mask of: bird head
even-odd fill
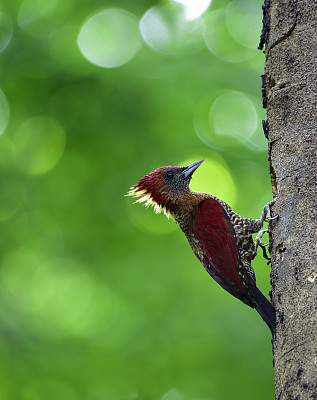
[[[145,206],[153,205],[156,213],[163,211],[168,217],[171,212],[175,212],[177,207],[181,205],[182,201],[187,197],[190,192],[189,185],[193,172],[201,165],[204,160],[200,160],[190,164],[186,167],[172,166],[167,166],[156,169],[143,177],[134,185],[130,189],[127,195],[137,197],[139,198],[135,201],[140,203],[144,202]]]

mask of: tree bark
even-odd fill
[[[276,201],[272,211],[279,214],[279,221],[270,223],[271,236],[270,240],[272,263],[272,300],[277,312],[277,331],[273,346],[274,351],[276,400],[292,400],[317,399],[317,273],[316,228],[317,190],[316,186],[317,174],[316,160],[317,154],[317,2],[313,0],[265,0],[263,11],[263,30],[261,38],[260,49],[265,43],[265,73],[263,81],[263,102],[267,109],[267,122],[263,123],[268,139],[268,149],[273,195]]]

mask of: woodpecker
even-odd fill
[[[136,202],[141,202],[147,206],[152,205],[157,213],[163,211],[167,216],[171,216],[176,222],[185,235],[194,253],[211,277],[225,290],[245,304],[257,310],[270,329],[273,337],[275,337],[275,310],[273,306],[257,287],[254,270],[251,265],[251,260],[256,256],[258,245],[262,248],[263,254],[266,258],[265,246],[261,239],[266,230],[261,230],[264,221],[278,218],[270,216],[270,207],[273,201],[265,205],[260,219],[243,218],[232,210],[228,204],[213,195],[192,191],[188,186],[195,170],[201,165],[204,160],[199,160],[185,167],[173,166],[167,166],[156,169],[143,177],[134,185],[130,189],[127,195],[137,197]],[[254,242],[251,234],[259,232]]]

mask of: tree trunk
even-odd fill
[[[260,48],[265,44],[266,63],[263,84],[263,102],[267,109],[267,121],[264,126],[268,139],[269,158],[273,195],[276,201],[272,211],[279,214],[279,221],[270,223],[271,233],[270,241],[272,262],[272,299],[277,311],[277,331],[273,346],[274,351],[276,400],[292,400],[317,399],[317,276],[316,225],[317,191],[316,187],[317,171],[316,163],[317,149],[317,2],[313,0],[265,0],[263,26]]]

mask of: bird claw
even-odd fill
[[[270,208],[275,202],[275,200],[272,200],[265,205],[262,212],[260,220],[261,220],[263,227],[263,221],[267,222],[277,220],[279,217],[279,215],[271,216],[271,212]],[[269,244],[263,244],[262,240],[261,239],[264,233],[268,232],[268,229],[264,229],[266,230],[261,230],[256,237],[255,242],[255,255],[257,250],[258,246],[260,246],[262,250],[263,254],[263,257],[268,260],[268,265],[270,262],[270,257],[268,257],[265,247]]]
[[[270,213],[270,208],[275,202],[275,200],[273,200],[269,202],[264,206],[261,216],[261,220],[262,222],[266,221],[267,222],[271,220],[275,220],[279,218],[278,214],[277,216],[276,214],[273,218]]]
[[[270,257],[268,257],[265,246],[266,247],[267,245],[268,247],[268,243],[266,244],[263,243],[261,239],[264,234],[264,233],[268,233],[268,229],[263,229],[265,230],[261,230],[256,237],[254,244],[255,244],[255,254],[256,254],[258,246],[260,246],[262,250],[263,254],[263,257],[268,260],[270,260]]]
[[[275,220],[279,218],[279,215],[278,214],[273,217],[268,217],[265,219],[270,220]]]

